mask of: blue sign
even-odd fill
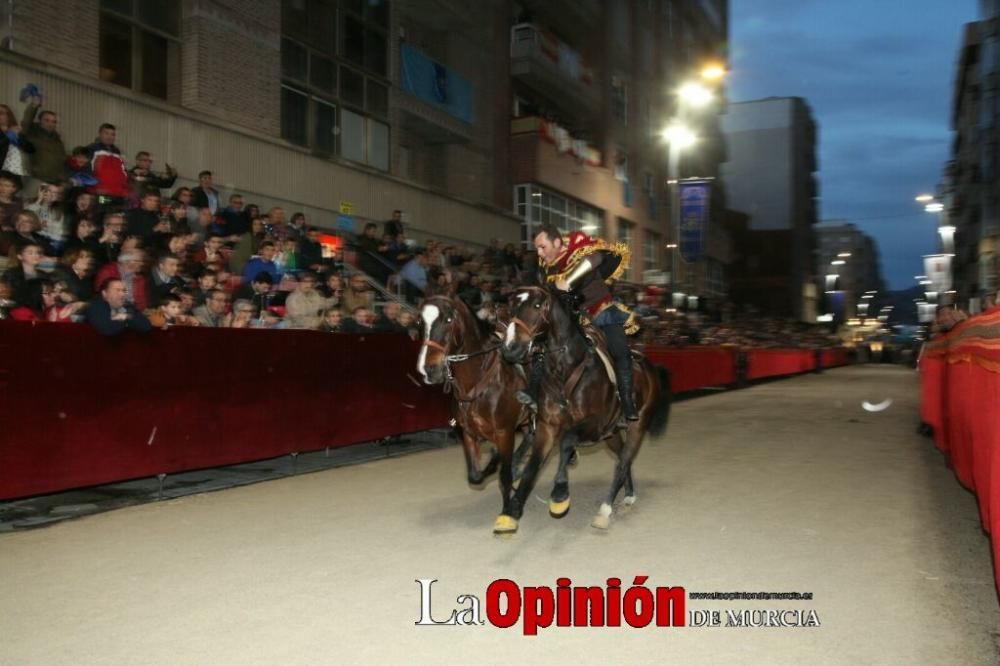
[[[337,228],[343,231],[350,232],[354,232],[354,220],[352,215],[338,214],[337,217]]]
[[[706,181],[682,181],[679,185],[680,192],[679,249],[684,260],[691,262],[702,259],[704,250],[704,232],[708,222],[710,195],[710,184]]]

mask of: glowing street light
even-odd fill
[[[944,204],[940,202],[932,202],[927,204],[926,204],[924,208],[926,212],[931,213],[941,213],[944,209]]]
[[[700,73],[701,78],[707,81],[718,81],[726,76],[726,69],[722,64],[716,63],[710,63],[703,67]]]
[[[831,265],[845,265],[846,261],[838,259],[839,260],[835,260],[831,261]]]
[[[842,253],[838,253],[837,257],[840,258],[847,258],[851,256],[851,252],[840,252]]]
[[[706,106],[713,101],[714,95],[710,89],[698,82],[689,82],[684,84],[679,88],[678,93],[679,98],[683,103],[695,108],[700,108]]]
[[[918,195],[915,199],[916,202],[925,204],[933,202],[935,199],[934,195],[925,193],[925,194]]]
[[[672,148],[682,150],[692,146],[697,142],[697,136],[688,128],[679,124],[674,124],[661,132],[662,138],[670,144]]]
[[[667,250],[668,249],[675,249],[679,246],[675,243],[670,243],[666,245]]]

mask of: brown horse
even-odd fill
[[[623,429],[618,425],[621,409],[610,366],[603,361],[574,318],[551,291],[536,286],[518,289],[512,300],[516,308],[503,343],[503,357],[514,363],[523,362],[537,345],[544,347],[546,375],[540,393],[533,447],[511,507],[512,512],[498,518],[497,528],[515,532],[527,496],[543,463],[554,443],[560,443],[560,460],[549,504],[551,516],[561,517],[568,512],[570,503],[567,467],[578,442],[607,440],[618,460],[609,493],[592,522],[593,527],[608,529],[616,496],[624,485],[626,505],[634,504],[636,496],[631,470],[633,462],[647,433],[657,437],[666,430],[671,402],[670,379],[666,370],[650,363],[640,355],[633,355],[632,370],[640,418]],[[599,342],[603,337],[595,330],[590,334]]]
[[[435,296],[423,301],[422,309],[424,332],[417,368],[427,384],[443,384],[452,390],[452,415],[461,430],[469,484],[480,484],[499,467],[500,488],[503,502],[501,516],[509,514],[514,478],[514,445],[517,432],[526,429],[530,416],[524,407],[513,395],[526,384],[524,374],[515,366],[504,361],[499,351],[500,341],[489,326],[478,319],[461,299],[453,296]],[[480,469],[480,444],[484,441],[492,442],[495,447],[485,468]],[[530,437],[526,434],[521,449],[530,446]]]

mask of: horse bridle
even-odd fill
[[[444,356],[444,363],[447,382],[454,383],[454,376],[451,370],[451,363],[460,363],[479,356],[495,351],[500,346],[494,346],[475,352],[464,354],[449,354],[447,348],[443,345],[433,340],[422,340],[422,346],[431,348],[441,352]]]

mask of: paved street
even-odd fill
[[[495,480],[480,490],[467,486],[460,450],[452,447],[123,509],[39,529],[0,534],[0,665],[187,664],[575,663],[580,664],[996,664],[999,609],[993,583],[988,542],[980,527],[973,496],[961,488],[930,440],[917,435],[918,382],[912,369],[867,364],[676,403],[666,436],[646,443],[635,464],[638,503],[615,518],[608,533],[597,532],[588,525],[610,481],[612,458],[602,447],[587,448],[570,476],[574,507],[561,522],[548,517],[545,503],[555,466],[548,464],[516,537],[498,540],[490,531],[500,505]],[[814,610],[819,627],[540,628],[537,636],[522,636],[522,627],[414,626],[421,610],[417,578],[434,578],[434,618],[447,618],[461,593],[486,599],[486,587],[497,578],[511,578],[523,588],[570,578],[574,585],[603,585],[608,577],[620,577],[624,593],[636,575],[649,575],[648,586],[682,586],[690,592],[810,592],[813,601],[687,600],[687,610],[732,611],[759,609]],[[893,402],[884,412],[865,412],[861,403],[889,399]]]

